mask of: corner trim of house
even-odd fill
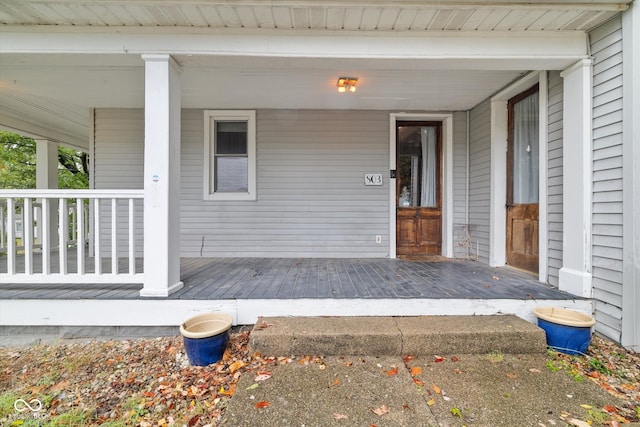
[[[408,121],[442,121],[443,140],[442,203],[442,257],[453,258],[453,113],[410,113],[400,112],[390,114],[389,163],[390,170],[394,170],[396,166],[396,135],[395,128],[397,120]],[[396,178],[390,178],[389,201],[389,258],[396,258]]]
[[[636,352],[640,351],[640,283],[640,145],[636,142],[640,132],[640,124],[637,119],[640,112],[640,82],[636,77],[640,71],[640,5],[636,4],[622,15],[623,45],[623,86],[624,90],[623,105],[623,239],[622,314],[621,344],[627,348]]]

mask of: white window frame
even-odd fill
[[[204,161],[203,194],[204,200],[235,201],[255,201],[257,197],[256,190],[257,186],[256,165],[256,114],[255,110],[204,110]],[[217,121],[247,121],[247,144],[248,166],[248,191],[244,192],[215,192],[215,163],[212,158],[214,154],[213,150],[215,146],[214,141],[213,124]]]

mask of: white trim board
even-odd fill
[[[442,232],[442,257],[453,258],[453,113],[390,113],[390,123],[389,170],[396,170],[396,121],[437,121],[442,122],[442,140],[443,144],[442,151]],[[390,178],[389,201],[389,237],[389,250],[390,258],[396,258],[396,222],[397,218],[396,211],[396,178]]]
[[[555,306],[592,314],[592,301],[587,299],[565,300],[438,299],[353,299],[225,300],[158,300],[138,299],[134,300],[0,300],[0,326],[177,326],[190,317],[205,312],[224,312],[230,314],[235,325],[254,324],[259,316],[407,316],[430,315],[475,315],[514,314],[530,322],[536,322],[533,309],[540,306]]]

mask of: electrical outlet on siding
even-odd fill
[[[382,236],[380,235],[376,235],[376,236],[375,240],[377,244],[380,244],[382,241]]]

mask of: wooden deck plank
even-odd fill
[[[197,300],[329,298],[346,299],[408,298],[517,299],[575,299],[576,297],[537,281],[529,274],[507,268],[494,268],[472,261],[455,261],[427,262],[386,259],[298,259],[276,258],[184,258],[181,264],[185,287],[172,295],[168,299]],[[0,299],[141,299],[139,294],[142,285],[68,284],[51,285],[47,284],[0,284]],[[105,265],[109,265],[109,261],[104,259]]]
[[[346,298],[350,298],[359,297],[356,287],[348,273],[347,268],[347,262],[344,260],[336,260],[336,268],[340,284],[341,294],[338,294],[338,298],[341,295]]]

